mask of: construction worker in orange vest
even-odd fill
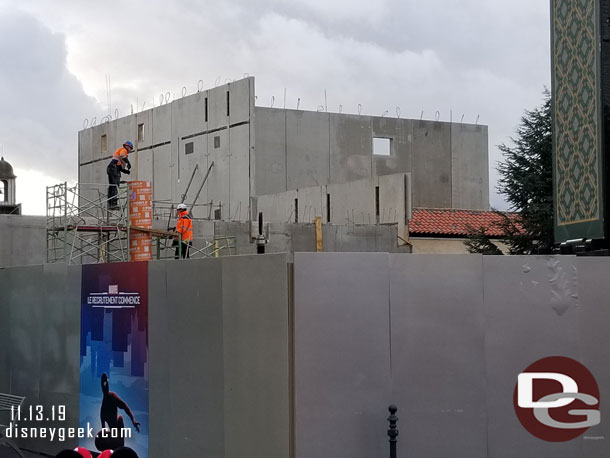
[[[177,206],[178,216],[178,221],[176,226],[176,230],[181,236],[181,243],[179,247],[176,243],[175,259],[179,259],[179,257],[185,258],[189,258],[189,248],[192,244],[193,236],[192,219],[187,209],[186,205],[181,203]]]
[[[117,195],[121,177],[121,173],[130,174],[131,165],[127,155],[133,150],[133,145],[131,141],[126,141],[121,148],[117,149],[113,155],[111,161],[107,167],[107,172],[109,184],[108,191],[108,206],[110,209],[114,209],[118,207],[118,202]]]

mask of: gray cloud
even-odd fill
[[[360,103],[364,114],[396,113],[397,105],[405,117],[434,119],[438,110],[441,120],[452,120],[477,121],[489,125],[491,177],[494,182],[494,163],[501,158],[495,144],[508,141],[524,109],[541,104],[543,87],[550,82],[548,2],[481,0],[317,0],[297,1],[275,0],[182,0],[169,3],[160,0],[89,2],[21,0],[12,4],[38,18],[37,22],[20,15],[21,28],[13,33],[28,39],[22,45],[32,47],[28,40],[47,41],[48,51],[33,45],[35,60],[51,67],[62,77],[54,88],[46,87],[29,102],[44,106],[44,116],[38,116],[41,133],[52,145],[76,144],[76,133],[84,119],[106,114],[105,74],[111,74],[113,106],[124,116],[133,106],[158,104],[159,93],[169,91],[179,97],[183,85],[192,94],[201,78],[207,87],[248,74],[257,76],[257,104],[283,106],[284,87],[287,91],[287,107],[295,107],[299,97],[301,108],[314,110],[325,103],[325,88],[329,110],[356,113]],[[78,82],[64,69],[66,37],[67,67],[99,102],[98,106],[82,95]],[[492,205],[503,207],[502,199],[492,194]],[[56,123],[54,129],[43,130],[49,117]],[[34,87],[38,72],[30,72],[34,81],[27,84]],[[30,68],[28,62],[19,62],[23,68]]]
[[[3,64],[0,70],[0,142],[4,147],[5,154],[15,167],[40,170],[61,179],[71,179],[76,175],[77,129],[82,123],[82,112],[96,109],[95,101],[85,95],[79,81],[67,71],[65,66],[66,56],[65,40],[62,35],[54,34],[40,22],[28,15],[4,8],[0,13],[0,60]]]

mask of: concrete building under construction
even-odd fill
[[[106,183],[106,164],[113,152],[126,140],[134,141],[135,149],[130,158],[134,168],[129,179],[151,181],[153,185],[154,214],[158,225],[162,226],[173,205],[182,202],[192,205],[195,220],[221,220],[225,222],[245,222],[255,220],[259,211],[263,211],[265,221],[273,224],[309,223],[319,216],[324,223],[341,226],[388,224],[397,224],[397,236],[403,237],[410,207],[453,208],[489,210],[488,139],[486,126],[454,123],[259,107],[255,105],[255,79],[247,78],[193,94],[145,111],[90,127],[79,132],[79,183]],[[200,226],[204,234],[210,232],[209,226]]]

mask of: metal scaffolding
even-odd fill
[[[118,205],[109,209],[108,185],[79,183],[74,185],[62,184],[47,187],[47,263],[64,262],[71,264],[81,264],[129,261],[129,233],[135,231],[148,232],[152,237],[153,256],[157,259],[174,259],[176,243],[180,243],[179,235],[172,231],[167,231],[130,227],[129,210],[129,191],[127,183],[118,186]],[[209,258],[237,254],[237,237],[227,236],[216,236],[211,238],[195,237],[190,250],[190,258]],[[171,212],[175,205],[170,203],[164,210],[163,218],[171,219]]]
[[[189,259],[210,258],[224,256],[238,255],[237,244],[237,238],[233,236],[215,236],[213,237],[194,237],[193,244],[189,249]],[[168,259],[175,258],[176,254],[176,242],[165,238],[159,237],[153,232],[153,245],[156,259]]]
[[[47,187],[47,263],[66,262],[70,264],[78,264],[129,261],[129,214],[128,185],[118,185],[118,205],[109,208],[108,185],[79,183],[74,185],[62,184]]]

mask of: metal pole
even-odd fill
[[[190,208],[189,212],[192,216],[192,212],[195,205],[204,186],[212,169],[214,165],[214,161],[213,160],[211,164],[209,167],[202,183]]]
[[[265,237],[263,233],[263,213],[259,211],[258,220],[258,235],[256,239],[257,253],[258,254],[264,254],[265,252],[265,246],[266,242]]]
[[[397,437],[399,433],[397,426],[398,417],[395,415],[398,409],[396,405],[392,404],[388,408],[390,415],[388,418],[389,424],[389,429],[387,430],[387,434],[389,438],[390,450],[390,458],[396,458],[396,453]]]
[[[179,203],[184,203],[185,200],[189,190],[194,178],[196,171],[198,170],[199,164],[196,164],[189,182],[184,193],[181,198],[181,202]]]

